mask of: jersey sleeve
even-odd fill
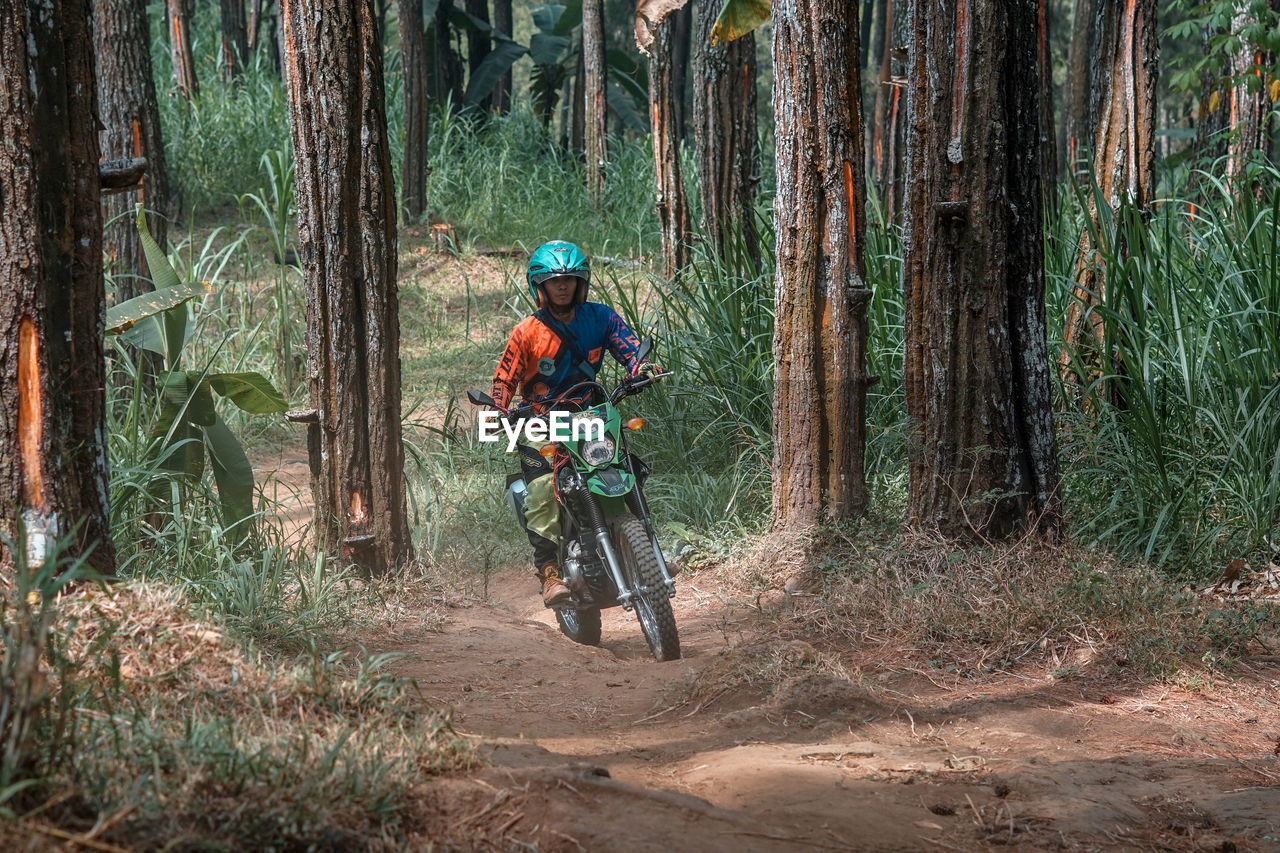
[[[512,332],[496,369],[491,390],[491,396],[498,405],[504,409],[509,408],[522,380],[523,374],[524,352],[521,340],[521,327],[517,326]]]
[[[634,332],[618,313],[611,308],[606,308],[609,314],[607,325],[607,341],[609,350],[618,361],[624,365],[629,372],[634,370],[639,362],[639,342]]]

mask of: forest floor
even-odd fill
[[[489,765],[468,776],[433,781],[423,787],[423,839],[445,840],[463,849],[664,851],[1069,849],[1074,850],[1280,850],[1280,665],[1262,660],[1244,678],[1197,690],[1115,679],[1086,666],[1071,680],[1056,680],[1049,671],[978,681],[898,668],[856,670],[848,679],[802,666],[811,649],[795,641],[795,675],[772,685],[746,685],[717,672],[734,650],[772,631],[772,613],[727,599],[706,572],[680,578],[676,607],[684,658],[673,662],[653,662],[634,618],[618,608],[605,612],[601,646],[577,646],[560,634],[529,573],[508,569],[488,579],[485,590],[436,590],[422,606],[432,619],[431,632],[409,624],[369,642],[371,652],[407,652],[397,674],[414,678],[427,702],[454,707],[456,727],[473,738]]]
[[[469,774],[428,780],[415,794],[414,844],[465,850],[612,851],[734,851],[1063,849],[1076,850],[1280,850],[1280,658],[1245,658],[1229,678],[1156,681],[1078,647],[1070,660],[1027,659],[988,676],[933,668],[919,655],[898,658],[851,643],[815,649],[779,623],[803,624],[781,590],[759,598],[712,567],[679,576],[675,605],[684,658],[655,663],[632,614],[606,610],[600,647],[577,646],[561,634],[528,569],[509,566],[484,574],[459,568],[402,590],[398,611],[411,616],[353,638],[371,654],[400,653],[395,673],[415,680],[426,703],[453,707],[455,728],[475,745],[485,764]],[[430,370],[440,387],[470,388],[493,367],[475,343],[505,334],[513,318],[508,296],[518,271],[500,260],[448,261],[428,251],[410,229],[401,256],[406,386]],[[287,448],[259,462],[281,485],[286,527],[305,524],[310,509],[304,450]],[[763,648],[772,661],[766,676],[757,659]],[[440,403],[417,409],[434,422]],[[418,400],[439,400],[429,389]]]

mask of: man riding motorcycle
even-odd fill
[[[660,374],[660,368],[639,357],[639,340],[623,319],[610,306],[586,301],[590,282],[590,262],[575,244],[554,240],[534,250],[525,276],[538,310],[514,326],[499,362],[492,382],[491,397],[500,409],[508,410],[517,391],[538,416],[548,414],[553,400],[577,383],[593,380],[601,367],[606,348],[631,374]],[[569,601],[572,593],[559,577],[558,544],[560,533],[559,514],[553,489],[552,465],[537,449],[525,444],[517,446],[527,491],[524,506],[535,571],[540,582],[544,604],[549,608]],[[584,400],[566,399],[560,405],[576,405]]]

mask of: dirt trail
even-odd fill
[[[1280,672],[1273,667],[1231,695],[1187,692],[1159,685],[1119,692],[1093,682],[1020,679],[947,685],[911,673],[865,672],[865,685],[809,670],[767,692],[736,688],[680,704],[682,685],[761,629],[757,610],[725,603],[702,577],[681,578],[676,602],[685,659],[663,665],[652,661],[633,617],[618,609],[605,612],[602,647],[576,646],[560,634],[528,575],[508,571],[489,583],[496,600],[444,596],[436,606],[447,616],[442,633],[374,647],[415,655],[398,666],[431,701],[454,706],[458,729],[480,738],[492,766],[468,778],[431,783],[423,791],[433,816],[424,837],[449,838],[459,849],[637,851],[1084,849],[1089,850],[1280,850],[1280,764],[1271,753],[1280,734]]]

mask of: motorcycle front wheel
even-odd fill
[[[601,616],[599,608],[592,608],[577,610],[570,608],[555,608],[556,618],[562,633],[575,642],[581,644],[594,646],[599,645],[601,637]]]
[[[642,523],[633,514],[621,514],[610,522],[622,572],[636,594],[633,600],[636,614],[646,640],[656,661],[678,660],[681,656],[679,636],[671,604],[651,541]]]

